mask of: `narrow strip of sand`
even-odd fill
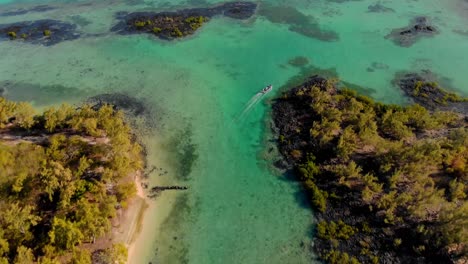
[[[127,264],[138,264],[147,263],[155,260],[160,253],[158,243],[161,243],[159,235],[161,232],[161,226],[169,215],[174,205],[174,196],[176,192],[163,193],[156,198],[148,198],[147,190],[143,188],[142,181],[151,187],[173,185],[175,176],[173,174],[176,170],[171,166],[167,155],[164,155],[160,152],[153,153],[149,151],[147,158],[150,166],[157,165],[158,169],[146,178],[139,175],[134,179],[137,190],[137,194],[132,200],[127,208],[125,222],[121,224],[121,241],[128,247],[128,253]],[[149,150],[164,150],[164,138],[159,137],[153,137],[145,142]],[[163,170],[167,172],[162,173]]]
[[[143,221],[144,213],[145,215],[145,210],[148,206],[148,202],[150,202],[146,196],[141,183],[141,177],[138,175],[135,179],[135,183],[137,190],[137,194],[135,200],[135,204],[132,206],[135,208],[131,218],[132,220],[127,227],[128,227],[128,233],[125,242],[128,248],[128,256],[127,263],[130,263],[135,250],[135,244],[134,242],[138,235],[141,230],[141,226]]]
[[[137,191],[136,195],[129,200],[127,205],[125,209],[118,211],[118,215],[113,221],[112,236],[112,240],[116,243],[122,243],[127,246],[128,250],[128,260],[130,260],[134,251],[134,244],[133,242],[139,233],[145,212],[148,207],[149,200],[146,196],[141,183],[141,175],[135,175],[134,179]]]

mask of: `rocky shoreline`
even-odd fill
[[[313,249],[328,263],[463,263],[468,258],[463,252],[464,242],[447,240],[449,227],[443,224],[449,217],[439,206],[461,210],[460,204],[466,204],[466,196],[448,198],[440,193],[444,190],[446,195],[455,195],[454,190],[447,187],[447,178],[456,178],[450,182],[451,187],[458,184],[457,177],[466,177],[464,170],[457,174],[443,160],[443,155],[436,154],[430,162],[424,153],[421,159],[413,157],[421,150],[421,145],[435,147],[441,142],[449,142],[451,133],[466,133],[467,120],[456,113],[432,113],[419,106],[404,107],[375,103],[370,99],[349,90],[337,90],[332,82],[319,76],[313,76],[302,84],[291,89],[275,100],[273,107],[273,128],[278,137],[278,146],[283,158],[275,164],[294,172],[308,194],[318,221]],[[433,205],[429,198],[421,198],[413,191],[419,188],[438,202]],[[459,153],[454,148],[445,149],[447,156],[459,157]],[[433,166],[442,166],[443,170],[427,170]],[[426,181],[432,182],[432,189],[424,185]],[[415,182],[408,181],[407,177],[417,177]],[[411,82],[402,82],[409,86]]]
[[[140,34],[142,33],[151,34],[161,39],[168,40],[172,40],[194,34],[203,24],[207,22],[212,18],[220,15],[240,20],[247,19],[254,15],[257,5],[251,2],[230,2],[212,7],[187,9],[170,12],[136,12],[132,13],[120,12],[115,16],[121,21],[110,30],[122,35],[133,34]]]
[[[468,100],[459,96],[456,94],[446,91],[440,87],[440,85],[435,81],[430,72],[423,72],[421,73],[405,73],[395,78],[394,83],[409,97],[415,102],[431,110],[435,110],[454,111],[463,114],[468,115]]]

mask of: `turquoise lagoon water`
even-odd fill
[[[465,1],[368,1],[328,1],[324,0],[258,1],[262,10],[251,20],[239,21],[223,18],[215,18],[193,36],[180,41],[166,42],[145,35],[119,36],[109,32],[116,11],[163,10],[207,5],[216,1],[152,1],[148,0],[110,1],[74,1],[0,0],[0,12],[46,4],[58,8],[45,12],[32,12],[17,16],[0,16],[0,23],[49,18],[64,20],[78,24],[83,38],[48,47],[5,41],[0,43],[0,87],[6,87],[6,96],[12,99],[30,101],[39,108],[64,102],[77,103],[88,97],[104,93],[125,93],[144,101],[153,114],[155,126],[147,128],[144,137],[148,147],[150,163],[169,172],[151,174],[149,181],[153,184],[177,184],[189,186],[188,192],[162,194],[173,207],[159,225],[145,224],[136,251],[129,263],[309,263],[318,261],[310,248],[313,238],[313,214],[298,186],[271,166],[277,157],[271,138],[269,119],[271,99],[279,93],[278,89],[264,97],[251,111],[239,118],[245,104],[260,89],[270,82],[277,88],[313,73],[324,73],[361,87],[359,91],[384,102],[406,103],[399,90],[391,84],[396,74],[401,71],[432,70],[447,87],[468,96],[468,56],[468,35],[463,33],[468,23],[468,6]],[[441,33],[419,41],[409,48],[400,47],[384,37],[394,28],[406,26],[412,18],[422,15],[429,16]],[[395,12],[370,13],[367,6],[378,2]],[[297,56],[307,57],[310,63],[300,67],[289,65],[288,61]],[[290,30],[294,26],[309,30],[307,35]],[[146,214],[158,214],[157,207]]]

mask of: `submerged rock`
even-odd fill
[[[309,65],[309,59],[306,57],[302,56],[298,56],[293,58],[288,61],[288,64],[295,67],[302,67],[307,65],[308,63]]]
[[[32,12],[44,12],[57,9],[54,7],[46,5],[39,5],[28,9],[27,8],[23,8],[12,10],[7,11],[3,12],[0,13],[0,16],[10,16],[23,15]]]
[[[142,129],[154,129],[157,125],[157,115],[146,101],[123,93],[106,93],[104,94],[100,94],[89,98],[85,101],[91,104],[98,108],[104,104],[108,104],[113,105],[116,110],[121,110],[126,114],[132,117],[137,118],[141,118],[143,122],[144,127],[140,127],[140,133]]]
[[[256,10],[257,5],[255,3],[249,2],[229,2],[231,3],[226,3],[216,8],[215,9],[221,14],[228,17],[236,19],[247,19],[253,16]]]
[[[152,34],[161,39],[170,40],[187,36],[192,34],[206,22],[210,20],[213,16],[222,15],[235,19],[246,19],[251,17],[255,12],[257,4],[250,2],[231,2],[220,5],[206,8],[197,8],[180,10],[172,12],[146,12],[124,13],[120,12],[116,14],[116,17],[121,20],[118,24],[113,27],[112,31],[122,34],[132,34],[145,33]]]
[[[389,34],[385,37],[392,39],[394,43],[400,46],[404,47],[408,47],[412,45],[416,42],[422,37],[430,37],[438,33],[438,30],[434,26],[430,24],[429,19],[425,17],[418,17],[412,22],[410,26],[402,28],[395,29]]]
[[[188,190],[188,187],[184,186],[154,186],[156,187],[152,187],[149,194],[148,195],[149,198],[157,198],[163,191],[172,190],[180,191],[183,190]]]
[[[25,21],[8,24],[0,24],[0,40],[19,41],[34,44],[40,44],[48,46],[54,45],[64,41],[76,39],[80,37],[80,33],[77,32],[76,25],[61,21],[48,19],[43,20],[29,21]]]
[[[377,70],[385,70],[389,69],[389,66],[388,65],[383,63],[373,62],[367,69],[368,72],[373,72]]]
[[[289,6],[275,5],[264,2],[260,5],[258,13],[272,23],[278,24],[282,24],[287,25],[289,30],[305,36],[311,38],[329,42],[336,41],[340,38],[337,33],[333,31],[325,30],[321,28],[318,22],[314,17],[305,14],[296,8]]]
[[[454,29],[453,32],[462,36],[464,36],[468,37],[468,30],[466,30]]]

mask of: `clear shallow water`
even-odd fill
[[[0,17],[0,23],[47,18],[61,19],[78,23],[85,36],[77,40],[48,47],[6,42],[0,42],[0,84],[7,87],[7,96],[12,99],[32,101],[38,108],[64,101],[73,103],[97,94],[109,92],[124,92],[146,101],[155,113],[156,126],[146,138],[151,163],[168,171],[165,175],[153,174],[150,181],[160,184],[181,184],[190,187],[189,192],[163,194],[162,201],[175,205],[158,227],[146,224],[143,230],[144,241],[137,241],[137,254],[131,263],[295,263],[310,263],[314,256],[307,248],[312,238],[313,215],[297,185],[278,175],[271,167],[275,152],[270,153],[268,114],[270,100],[278,91],[271,92],[247,116],[235,122],[245,103],[260,89],[270,82],[278,88],[294,77],[325,68],[345,81],[368,88],[362,92],[384,102],[401,103],[406,101],[391,83],[396,73],[402,71],[428,69],[441,76],[450,88],[468,96],[467,58],[468,37],[452,31],[466,29],[467,22],[463,1],[381,1],[383,5],[395,9],[390,13],[367,13],[367,7],[377,2],[367,0],[338,3],[327,1],[270,1],[262,3],[294,7],[305,16],[295,22],[310,28],[317,24],[315,35],[324,30],[337,33],[337,41],[322,41],[290,31],[287,23],[273,23],[261,16],[242,22],[221,18],[213,19],[194,36],[184,40],[168,43],[146,36],[117,36],[107,32],[114,23],[114,12],[158,8],[189,7],[203,3],[176,1],[100,1],[96,3],[83,1],[0,1],[0,11],[47,3],[58,8],[42,13],[32,12],[19,16]],[[400,48],[384,37],[394,28],[406,26],[412,17],[428,15],[442,32],[435,37],[421,40],[409,48]],[[303,68],[290,66],[287,61],[297,56],[307,57],[311,63]],[[367,70],[374,62],[384,66],[371,72]],[[158,215],[157,208],[147,213]],[[193,166],[186,166],[193,159]]]

